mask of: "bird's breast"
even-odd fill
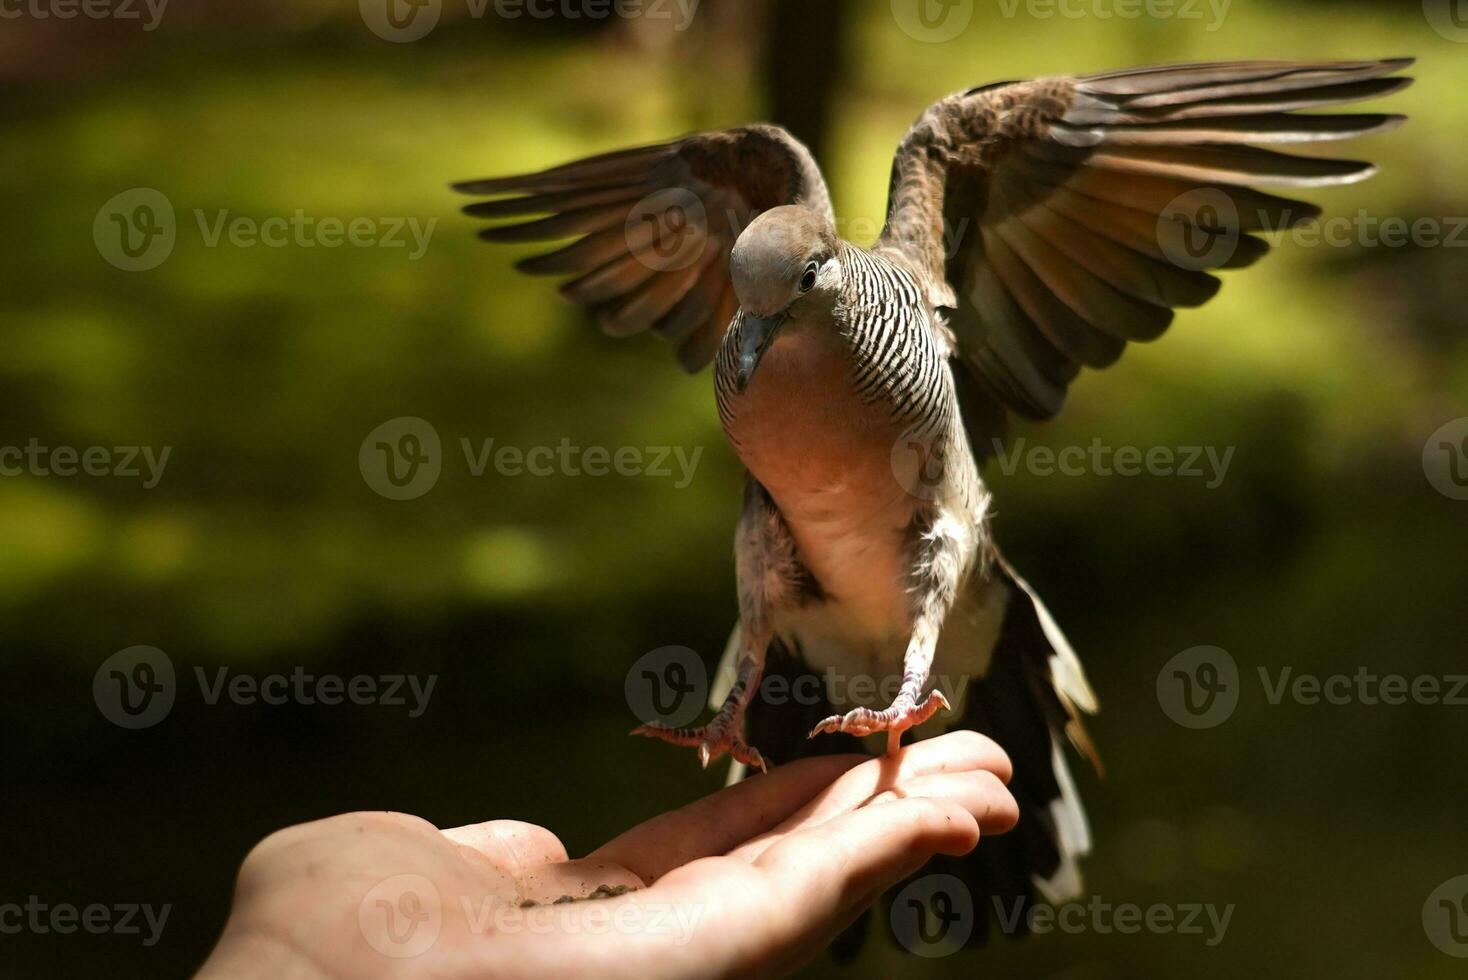
[[[835,330],[787,330],[782,327],[744,392],[731,395],[726,405],[725,432],[747,468],[771,495],[795,538],[801,558],[833,600],[850,607],[864,629],[876,632],[907,629],[908,531],[920,501],[904,491],[893,471],[893,449],[902,432],[885,407],[861,399],[853,383],[850,357]]]

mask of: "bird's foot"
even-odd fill
[[[812,738],[820,734],[842,733],[860,736],[886,731],[889,736],[888,753],[895,751],[903,731],[924,723],[940,709],[948,710],[951,706],[944,693],[935,689],[919,704],[902,694],[887,709],[877,710],[861,707],[840,715],[831,716],[820,722],[810,734]]]
[[[727,752],[734,760],[764,772],[769,770],[760,752],[735,733],[736,726],[731,722],[717,717],[710,725],[700,728],[675,729],[655,724],[644,724],[632,730],[631,734],[660,739],[675,745],[688,746],[697,746],[700,762],[706,768],[713,761]]]

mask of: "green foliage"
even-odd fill
[[[486,707],[506,690],[545,700],[538,743],[588,779],[605,767],[574,752],[621,753],[617,693],[624,667],[651,646],[685,642],[714,657],[734,616],[730,539],[740,473],[717,428],[707,376],[682,376],[658,340],[604,338],[548,284],[517,275],[517,251],[479,244],[449,181],[526,169],[757,113],[751,76],[596,38],[511,38],[479,24],[451,24],[417,45],[384,45],[333,21],[300,35],[162,32],[105,79],[8,95],[0,203],[12,226],[1,312],[0,445],[172,446],[168,470],[155,490],[124,479],[0,477],[0,658],[24,672],[62,661],[79,676],[128,643],[158,643],[189,665],[351,658],[380,635],[424,638],[467,673],[461,696]],[[1366,835],[1390,821],[1397,836],[1443,843],[1462,837],[1441,806],[1454,798],[1430,756],[1461,744],[1462,724],[1399,713],[1248,707],[1225,733],[1181,739],[1152,698],[1156,668],[1180,648],[1214,642],[1235,652],[1243,669],[1288,662],[1303,670],[1448,671],[1460,657],[1465,505],[1443,499],[1422,478],[1424,438],[1467,405],[1461,251],[1308,247],[1286,243],[1257,269],[1229,274],[1221,297],[1107,373],[1083,378],[1060,422],[1018,431],[1030,443],[1235,447],[1227,480],[994,475],[1001,542],[1042,591],[1088,662],[1106,710],[1097,727],[1113,778],[1084,781],[1102,841],[1091,874],[1103,892],[1250,902],[1212,975],[1448,975],[1415,925],[1417,896],[1454,868],[1380,853],[1360,857],[1400,918],[1366,955],[1309,886],[1346,887],[1320,867],[1373,846]],[[1240,2],[1216,33],[1195,23],[991,16],[958,42],[924,45],[893,29],[883,1],[866,8],[853,38],[828,168],[840,213],[876,233],[893,145],[927,100],[990,80],[1154,61],[1230,57],[1422,55],[1417,84],[1390,105],[1415,117],[1406,128],[1351,149],[1383,164],[1379,178],[1317,196],[1329,213],[1440,217],[1465,214],[1468,59],[1408,9]],[[497,445],[703,448],[693,483],[615,476],[472,476],[459,445],[494,438]],[[205,215],[435,220],[428,249],[209,246],[193,212]],[[444,441],[444,476],[424,498],[400,503],[375,495],[357,469],[358,446],[376,425],[400,415],[429,419]],[[157,270],[124,273],[101,259],[90,235],[94,214],[113,194],[140,185],[165,192],[179,216],[176,250]],[[1017,971],[1093,958],[1100,976],[1183,974],[1201,954],[1159,941],[1130,950],[1127,966],[1101,958],[1098,937],[1059,937],[998,954]],[[7,714],[37,730],[82,732],[95,722],[82,685],[53,718],[51,702],[11,690]],[[693,792],[692,779],[645,773],[600,816],[630,817]],[[559,736],[555,693],[581,682],[604,694]],[[544,813],[589,844],[597,833],[577,796]],[[1160,824],[1182,856],[1151,877],[1136,877]],[[671,752],[636,756],[669,769],[692,762]],[[1418,726],[1448,744],[1414,741]]]

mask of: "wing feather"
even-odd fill
[[[728,273],[728,257],[737,233],[762,210],[797,202],[832,217],[825,181],[806,148],[778,126],[758,125],[697,134],[672,142],[605,153],[530,174],[466,181],[453,186],[459,192],[492,197],[463,208],[472,217],[492,220],[515,219],[480,230],[481,239],[505,243],[575,239],[548,252],[522,259],[516,267],[529,274],[573,276],[560,290],[571,301],[594,308],[604,331],[618,337],[652,329],[677,343],[677,359],[688,371],[698,370],[711,360],[737,307]]]
[[[1270,246],[1253,233],[1285,230],[1319,216],[1318,207],[1259,189],[1267,187],[1310,188],[1350,183],[1370,176],[1376,168],[1363,161],[1292,155],[1270,147],[1353,138],[1393,130],[1405,117],[1378,113],[1290,114],[1295,110],[1338,106],[1391,93],[1412,81],[1393,74],[1411,64],[1410,58],[1331,62],[1251,61],[1156,66],[1077,77],[1052,77],[969,90],[936,103],[915,124],[897,151],[887,227],[876,247],[928,276],[933,297],[956,296],[957,308],[950,317],[958,357],[1001,404],[1022,415],[1044,418],[1055,414],[1080,367],[1106,367],[1122,354],[1126,342],[1154,340],[1169,327],[1176,309],[1204,304],[1221,286],[1207,270],[1241,268],[1258,260]],[[969,433],[981,445],[986,433]]]

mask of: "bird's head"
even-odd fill
[[[766,210],[746,227],[734,245],[730,259],[730,274],[743,317],[737,379],[738,388],[743,391],[778,328],[809,296],[829,298],[839,279],[839,241],[833,223],[824,215],[796,204]]]

